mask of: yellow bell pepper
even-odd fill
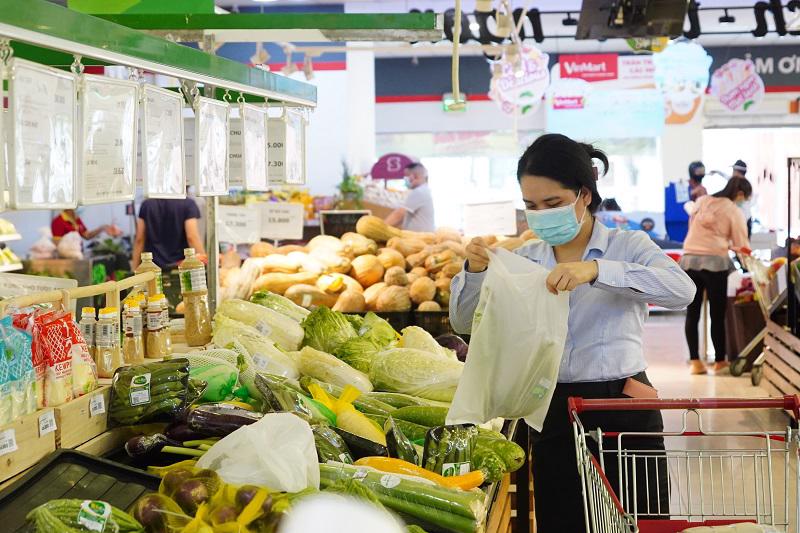
[[[444,487],[468,490],[478,487],[485,481],[483,472],[479,470],[470,472],[459,476],[445,477],[420,467],[412,463],[399,459],[384,457],[366,457],[358,460],[354,463],[357,466],[363,466],[370,467],[383,472],[414,476],[426,479]]]

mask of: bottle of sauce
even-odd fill
[[[96,346],[95,359],[97,368],[98,376],[102,378],[111,378],[118,367],[124,365],[120,344],[118,308],[112,307],[107,307],[100,310],[96,328]]]
[[[163,294],[163,282],[161,269],[153,261],[153,256],[151,252],[141,252],[141,260],[140,264],[135,271],[135,274],[139,274],[147,272],[155,272],[156,290],[156,294]],[[147,293],[146,287],[144,287],[143,293]]]
[[[123,316],[123,329],[124,335],[122,341],[122,346],[123,358],[126,365],[131,365],[144,362],[144,349],[142,335],[142,320],[138,301],[134,298],[130,298],[125,301]]]
[[[196,256],[194,248],[185,248],[185,259],[178,267],[184,305],[185,335],[188,346],[203,346],[209,343],[212,337],[211,318],[208,304],[205,266]]]
[[[160,294],[156,296],[162,309],[161,316],[161,322],[165,354],[165,355],[169,355],[173,353],[171,338],[170,320],[169,311],[169,302],[164,294]]]
[[[157,294],[147,298],[147,336],[146,357],[151,358],[162,358],[167,355],[164,335],[162,313],[162,306]]]
[[[96,311],[94,307],[83,307],[79,324],[80,330],[89,350],[90,355],[94,360],[95,356],[95,333],[97,321],[96,318]]]

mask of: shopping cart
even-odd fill
[[[722,409],[778,409],[791,411],[798,421],[800,400],[796,395],[782,398],[756,399],[612,399],[592,400],[572,397],[568,401],[569,415],[573,425],[579,474],[581,479],[587,533],[676,533],[690,527],[750,522],[773,526],[779,531],[795,531],[800,523],[800,473],[797,468],[799,434],[789,426],[783,431],[731,431],[721,432],[704,430],[699,411]],[[618,433],[586,429],[581,421],[581,414],[591,411],[629,411],[633,410],[681,410],[682,427],[679,431],[659,433],[632,432]],[[666,449],[632,450],[632,439],[660,437],[664,437]],[[616,469],[617,486],[613,486],[607,476],[607,467]],[[697,417],[697,429],[688,429],[690,413]],[[712,437],[722,441],[725,445],[713,442]],[[666,486],[667,498],[660,492]]]

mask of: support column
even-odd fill
[[[347,51],[347,97],[346,101],[348,121],[347,126],[347,155],[346,160],[352,173],[367,173],[376,160],[375,91],[375,60],[374,53],[370,50]],[[356,48],[362,46],[371,46],[371,43],[348,43],[348,48]]]

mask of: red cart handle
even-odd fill
[[[574,419],[574,414],[590,411],[620,411],[643,410],[712,409],[754,409],[777,408],[792,411],[796,420],[800,420],[800,398],[796,395],[787,395],[782,398],[772,398],[750,399],[728,398],[676,399],[641,399],[631,398],[609,399],[586,399],[579,397],[568,397],[568,406],[570,421]]]

